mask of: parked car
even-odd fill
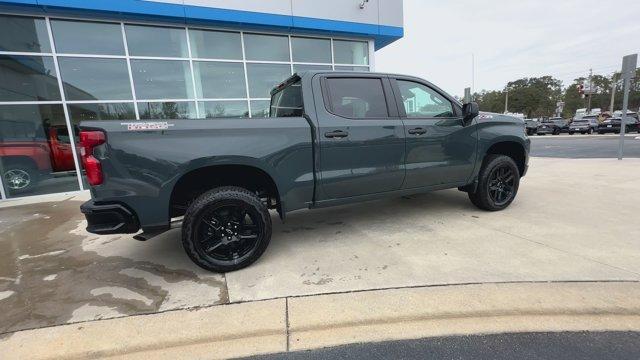
[[[577,132],[584,134],[591,134],[598,129],[598,121],[596,115],[588,115],[576,120],[572,121],[569,125],[569,134],[572,135]]]
[[[543,119],[540,123],[537,129],[537,135],[544,135],[549,134],[558,135],[563,132],[569,132],[568,121],[560,117],[555,117],[553,118]]]
[[[609,118],[599,125],[597,130],[598,134],[613,133],[620,133],[622,120],[620,117],[613,117]],[[640,126],[638,121],[636,118],[628,116],[625,119],[626,128],[625,126],[625,133],[640,132]]]
[[[414,77],[373,73],[312,71],[293,75],[271,91],[270,116],[266,118],[199,120],[89,121],[81,123],[82,160],[93,198],[80,207],[88,222],[87,231],[98,234],[133,233],[144,230],[135,238],[145,240],[169,229],[173,218],[182,217],[182,242],[187,253],[196,264],[211,271],[231,271],[247,266],[259,258],[270,242],[272,225],[269,209],[277,211],[283,220],[289,212],[300,209],[324,207],[456,187],[467,193],[472,203],[480,209],[493,211],[505,209],[515,198],[521,177],[526,174],[530,144],[522,120],[501,114],[479,113],[477,103],[462,104],[430,82]]]
[[[12,135],[0,137],[0,161],[4,185],[13,193],[20,193],[32,189],[46,175],[57,172],[75,170],[72,147],[66,126],[50,126],[45,129],[35,130],[33,124],[29,123],[2,121],[2,126],[6,131],[10,126],[10,130],[3,133]],[[44,139],[42,134],[47,135]]]
[[[526,133],[528,135],[533,135],[537,133],[538,125],[539,125],[537,119],[524,119],[525,123]]]

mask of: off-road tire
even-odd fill
[[[265,251],[270,241],[272,232],[272,225],[270,215],[266,205],[260,199],[257,195],[243,188],[230,186],[213,189],[201,195],[190,205],[185,214],[182,227],[182,240],[183,246],[188,256],[199,266],[207,270],[215,272],[226,272],[238,270],[248,266],[257,260]],[[202,249],[195,245],[196,239],[196,227],[200,224],[201,218],[206,212],[207,208],[213,207],[222,202],[235,201],[243,202],[258,213],[261,224],[262,231],[257,241],[257,245],[240,261],[236,263],[217,261],[205,255]]]
[[[469,192],[468,196],[471,202],[477,207],[483,210],[490,211],[497,211],[502,210],[509,206],[516,196],[519,187],[520,175],[518,168],[514,160],[510,157],[504,155],[492,154],[487,156],[484,160],[478,176],[478,184],[475,192]],[[510,198],[506,203],[499,205],[496,204],[489,194],[489,177],[494,169],[507,165],[512,171],[514,175],[514,180],[513,193]]]

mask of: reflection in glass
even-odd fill
[[[304,112],[301,83],[299,79],[298,81],[285,87],[274,94],[271,99],[270,110],[269,117],[300,117]]]
[[[197,118],[195,103],[191,102],[141,102],[137,104],[140,115],[140,119],[193,119]]]
[[[53,101],[61,99],[53,59],[52,57],[32,56],[4,55],[0,55],[0,101]]]
[[[242,60],[242,53],[240,33],[231,32],[211,31],[189,29],[189,37],[191,45],[192,58],[206,58],[217,59]]]
[[[189,63],[185,61],[155,60],[131,60],[132,72],[136,94],[138,99],[184,99],[193,98],[193,90],[192,81]]]
[[[365,72],[369,71],[369,67],[367,66],[337,66],[336,64],[335,69],[337,71],[350,71],[361,72]]]
[[[328,39],[320,39],[308,38],[292,37],[291,41],[293,62],[331,63],[331,41]]]
[[[434,90],[422,84],[410,81],[398,80],[397,83],[405,108],[406,116],[419,118],[424,117],[454,117],[452,103]]]
[[[204,118],[218,118],[222,117],[233,118],[244,118],[249,117],[248,105],[247,101],[208,101],[206,102],[199,102],[199,109]]]
[[[289,42],[287,36],[279,36],[255,34],[244,34],[245,54],[247,60],[279,61],[289,61]]]
[[[46,24],[45,20],[41,18],[34,18],[19,16],[0,15],[0,51],[31,52],[36,52],[47,53],[51,52]]]
[[[294,63],[293,68],[294,73],[299,73],[305,71],[311,71],[315,70],[324,71],[331,71],[333,66],[329,65],[311,65],[299,64],[295,64]]]
[[[247,68],[249,85],[250,98],[270,98],[270,93],[271,89],[291,76],[291,70],[290,65],[280,64],[251,64],[247,64]]]
[[[1,105],[0,110],[0,173],[3,178],[3,183],[8,197],[13,197],[79,190],[73,157],[71,141],[66,125],[62,105]]]
[[[381,79],[374,78],[326,78],[326,85],[330,99],[329,103],[332,113],[341,116],[349,118],[384,118],[388,116],[388,110],[385,100],[385,96]]]
[[[251,103],[251,117],[255,118],[258,117],[269,117],[269,114],[270,100],[253,100],[249,103]]]
[[[129,52],[131,56],[175,57],[188,57],[188,49],[186,39],[186,30],[182,28],[175,28],[151,26],[133,25],[125,25],[125,30]]]
[[[51,25],[57,54],[58,53],[89,54],[116,55],[125,55],[122,33],[120,24],[79,21],[51,20]]]
[[[341,64],[369,65],[368,56],[368,42],[354,41],[334,40],[334,55],[335,63]]]
[[[242,63],[216,62],[193,62],[197,94],[199,98],[246,98],[246,93],[244,68]]]
[[[69,57],[60,57],[58,60],[67,100],[128,100],[132,98],[126,60],[122,59],[75,58]]]
[[[72,104],[68,105],[69,115],[73,124],[77,124],[81,121],[96,120],[133,120],[136,118],[134,104],[132,103],[84,103],[80,104]]]

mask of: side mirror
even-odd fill
[[[463,119],[465,123],[469,122],[477,116],[479,115],[479,105],[475,102],[470,102],[463,105]]]

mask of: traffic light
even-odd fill
[[[584,86],[583,84],[578,84],[577,87],[578,91],[580,95],[580,96],[584,98],[585,97]]]

